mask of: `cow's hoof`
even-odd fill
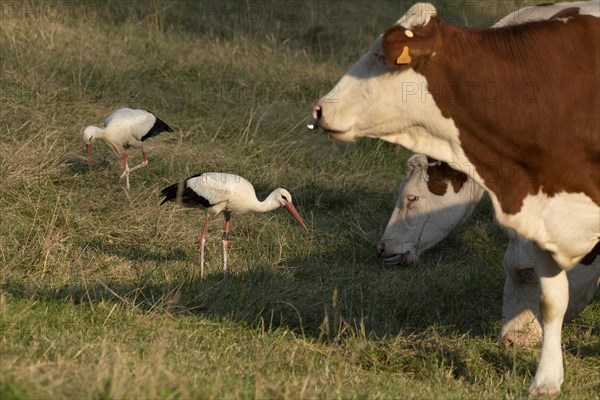
[[[557,382],[537,382],[535,379],[529,388],[529,393],[532,395],[545,395],[549,396],[556,395],[560,393],[560,388],[561,384]]]

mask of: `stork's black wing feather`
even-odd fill
[[[162,132],[173,132],[172,128],[168,126],[165,122],[158,118],[155,114],[150,111],[146,110],[155,116],[156,120],[153,126],[146,134],[141,137],[141,141],[143,141],[147,140],[147,139],[157,135]]]
[[[207,208],[213,205],[205,198],[197,194],[197,193],[187,186],[187,180],[179,184],[174,184],[161,190],[161,195],[166,196],[161,203],[161,205],[169,201],[177,201],[179,198],[183,205],[194,207],[203,207]],[[188,178],[189,179],[202,175],[201,173]],[[177,193],[181,190],[181,194]]]
[[[161,195],[165,197],[164,198],[161,203],[160,205],[161,205],[169,201],[174,201],[175,199],[176,201],[179,184],[174,184],[172,185],[167,187],[161,190]]]

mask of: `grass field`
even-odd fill
[[[0,38],[0,128],[0,399],[64,398],[257,398],[261,399],[364,398],[526,398],[539,350],[504,349],[498,341],[504,276],[501,262],[507,237],[493,224],[491,206],[484,200],[471,220],[411,268],[385,270],[375,255],[375,245],[388,220],[409,151],[373,139],[345,145],[305,129],[313,102],[331,87],[381,30],[393,23],[412,2],[264,1],[153,1],[68,2],[2,1]],[[278,186],[287,188],[310,229],[305,235],[284,211],[233,219],[230,240],[230,279],[222,280],[221,219],[214,219],[209,229],[206,252],[208,279],[200,282],[198,238],[203,218],[201,211],[181,209],[171,204],[159,207],[159,190],[202,170],[238,173],[253,182],[261,199]],[[123,106],[150,109],[176,130],[148,141],[149,166],[131,174],[131,191],[118,179],[122,166],[103,143],[95,142],[92,169],[87,168],[81,131]],[[565,325],[563,337],[566,376],[562,398],[597,399],[600,392],[600,304],[598,296],[574,322]],[[456,22],[479,26],[488,25],[523,1],[483,2],[437,2],[449,12],[463,10]],[[140,154],[132,153],[133,164],[140,161]]]

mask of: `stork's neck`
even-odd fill
[[[251,207],[251,211],[261,213],[268,212],[281,207],[281,203],[278,200],[279,196],[279,192],[275,189],[265,200],[261,201],[256,200],[256,201]]]

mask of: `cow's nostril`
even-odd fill
[[[313,119],[313,123],[308,125],[307,126],[308,129],[312,130],[316,129],[319,125],[319,121],[321,117],[322,113],[322,111],[321,106],[317,104],[317,105],[314,106],[311,114]]]
[[[322,115],[322,109],[320,105],[318,104],[314,106],[312,112],[312,116],[316,123],[321,117]]]
[[[385,244],[382,242],[377,245],[377,252],[378,256],[382,256],[383,253],[385,249]]]

